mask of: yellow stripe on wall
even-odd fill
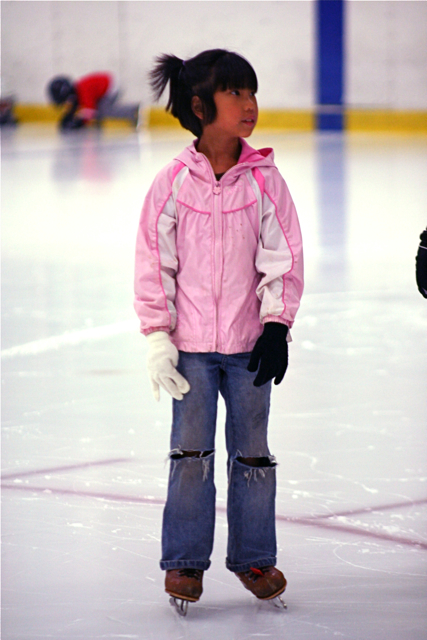
[[[307,131],[312,131],[315,127],[315,117],[313,112],[301,110],[260,110],[257,127],[261,128],[294,130]]]
[[[46,122],[53,122],[59,120],[62,114],[63,109],[52,105],[36,104],[30,104],[27,103],[23,104],[16,104],[13,108],[13,112],[18,121],[23,123]]]
[[[260,110],[257,128],[288,129],[306,131],[310,131],[314,129],[314,114],[309,111],[300,111],[296,110],[292,111],[284,110]],[[147,122],[149,127],[180,127],[179,121],[169,113],[162,108],[156,107],[152,107],[149,111],[147,117]]]
[[[60,107],[52,105],[34,104],[24,103],[26,104],[16,104],[13,108],[13,112],[19,123],[55,123],[59,121],[63,114],[65,107]],[[130,127],[129,121],[125,119],[114,119],[106,118],[104,124],[109,128],[119,128]]]
[[[403,111],[381,110],[357,110],[347,109],[345,113],[345,130],[350,131],[370,131],[427,133],[427,111]],[[285,130],[314,131],[316,118],[314,111],[302,110],[260,110],[257,128]],[[149,127],[180,127],[178,120],[161,108],[155,107],[148,110],[147,123]]]
[[[147,109],[146,118],[146,123],[148,127],[165,127],[180,128],[181,126],[178,120],[168,112],[166,112],[164,108],[153,107]]]
[[[358,110],[349,108],[345,113],[345,130],[352,132],[394,132],[427,133],[427,111]],[[315,112],[306,110],[266,110],[260,110],[257,128],[278,130],[311,131],[315,130]],[[20,123],[55,122],[59,120],[63,110],[52,105],[36,104],[16,104],[14,108],[14,114]],[[147,107],[145,121],[147,127],[179,128],[180,124],[177,119],[160,107]],[[108,127],[130,125],[126,121],[107,119]]]
[[[347,131],[374,132],[410,132],[427,133],[427,111],[404,111],[370,110],[353,110],[349,109],[346,113],[345,118],[345,127]]]

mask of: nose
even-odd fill
[[[250,111],[254,111],[256,107],[256,100],[255,96],[251,95],[248,95],[246,100],[245,103],[245,109]]]

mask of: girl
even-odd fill
[[[267,445],[267,428],[272,378],[279,385],[287,369],[289,330],[293,323],[303,289],[302,241],[296,211],[286,184],[276,168],[271,149],[254,150],[246,142],[257,122],[257,77],[251,65],[239,55],[225,50],[208,50],[186,61],[170,55],[160,56],[150,76],[157,100],[170,83],[168,109],[197,139],[158,174],[144,201],[137,240],[135,286],[135,307],[148,342],[148,369],[155,398],[159,400],[159,385],[174,397],[168,493],[163,518],[161,568],[166,571],[165,589],[172,597],[195,602],[201,597],[203,572],[210,567],[215,515],[214,446],[218,392],[224,397],[227,414],[225,429],[228,458],[228,544],[226,566],[260,599],[274,599],[286,589],[286,579],[276,567],[275,502],[275,461]]]

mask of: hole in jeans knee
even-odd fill
[[[184,450],[180,450],[179,454],[175,452],[170,455],[171,460],[176,460],[180,459],[184,457],[191,457],[204,458],[210,455],[214,452],[214,450],[202,451],[194,451],[192,450],[188,451]]]
[[[251,467],[258,468],[272,467],[276,466],[276,461],[275,463],[274,458],[266,456],[262,457],[244,457],[240,456],[235,459],[241,463]]]

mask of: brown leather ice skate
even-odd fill
[[[251,567],[248,571],[242,572],[237,572],[236,575],[245,587],[250,591],[258,598],[262,600],[268,600],[273,599],[281,595],[286,589],[287,582],[282,572],[273,566],[266,566],[268,567],[256,568]]]
[[[166,571],[165,586],[165,591],[174,598],[191,602],[197,602],[199,599],[203,591],[202,583],[203,577],[203,571],[201,570],[190,568],[181,568],[183,569],[169,570]]]

